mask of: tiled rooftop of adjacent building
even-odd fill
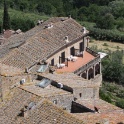
[[[52,103],[46,100],[42,101],[44,102],[39,103],[39,105],[37,105],[30,113],[29,111],[29,116],[26,117],[28,118],[24,118],[19,120],[17,121],[20,121],[21,124],[83,124],[83,120],[80,120],[75,117],[67,112],[62,110]]]
[[[121,122],[124,123],[124,110],[104,101],[100,99],[97,99],[93,100],[86,100],[80,101],[82,100],[75,101],[78,103],[94,111],[94,106],[100,109],[99,110],[100,113],[95,112],[94,114],[94,112],[80,113],[76,113],[75,116],[80,119],[84,120],[84,122],[90,124],[94,124],[100,122],[102,121],[100,120],[108,120],[110,124],[121,124]]]
[[[36,95],[45,98],[43,97],[47,97],[59,95],[69,95],[72,94],[61,89],[55,87],[51,85],[47,86],[46,88],[42,88],[38,86],[35,86],[35,83],[34,85],[22,86],[20,88],[28,92],[32,93]]]
[[[84,51],[84,53],[83,57],[78,57],[78,59],[77,60],[73,62],[74,61],[68,61],[68,66],[63,67],[65,68],[57,69],[56,71],[57,73],[68,72],[73,72],[86,64],[95,58],[95,57],[86,51]]]
[[[52,74],[48,73],[50,74],[41,74],[41,76],[45,77],[59,83],[63,83],[62,84],[72,88],[76,88],[77,86],[77,88],[84,87],[93,87],[97,85],[94,81],[94,84],[91,80],[87,80],[74,74],[75,73],[62,73],[60,74],[56,73]]]

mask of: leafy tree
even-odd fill
[[[4,1],[4,9],[3,22],[3,29],[8,30],[6,29],[10,29],[10,17],[9,17],[7,5],[5,0]]]
[[[45,2],[38,4],[37,7],[38,12],[40,12],[44,13],[48,15],[55,14],[56,13],[56,9],[52,4]]]
[[[124,73],[124,69],[123,60],[123,56],[124,56],[122,51],[115,51],[117,52],[110,53],[109,58],[104,59],[102,63],[103,67],[103,78],[110,81],[114,81],[119,83],[123,83],[124,84],[123,78],[124,76],[123,77]]]
[[[113,29],[114,27],[115,22],[114,17],[112,14],[108,13],[104,16],[103,17],[99,17],[99,18],[96,23],[97,27],[103,29]]]
[[[121,99],[117,101],[116,104],[117,106],[122,108],[123,110],[124,108],[124,100],[122,99]]]
[[[15,30],[20,29],[25,32],[26,31],[27,31],[35,26],[34,22],[27,18],[28,19],[23,18],[25,19],[19,18],[15,18],[11,20],[12,28],[13,29]]]
[[[123,17],[124,17],[124,1],[122,0],[115,0],[117,1],[113,1],[109,3],[109,7],[111,7],[112,13],[116,18]]]

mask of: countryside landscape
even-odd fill
[[[33,110],[26,113],[30,114],[29,119],[25,118],[23,113],[24,120],[18,116],[19,113],[15,112],[15,117],[10,117],[6,114],[2,118],[8,117],[13,124],[16,123],[24,124],[36,122],[35,123],[61,124],[62,120],[59,123],[58,118],[52,118],[50,114],[50,121],[44,121],[35,122],[35,111],[38,107],[38,112],[43,106],[47,112],[46,106],[52,106],[52,104],[48,101],[40,102],[46,99],[58,106],[65,111],[69,111],[78,120],[69,120],[69,124],[79,124],[124,124],[124,103],[124,0],[47,0],[1,0],[0,5],[0,57],[0,90],[1,96],[0,109],[2,113],[4,108],[10,108],[6,106],[13,102],[22,92],[22,100],[26,95],[32,98],[22,104],[27,105],[26,112],[28,107],[27,103],[31,103],[35,106]],[[38,91],[40,89],[35,89],[41,94],[37,94],[34,87],[38,85],[33,86],[35,83],[44,78],[50,80],[49,86],[44,86],[43,91]],[[103,114],[108,112],[100,108],[99,112],[99,107],[109,104],[121,108],[115,112],[116,108],[110,111],[108,115]],[[80,81],[87,81],[86,90],[84,90],[84,85],[77,86],[78,90],[67,82],[73,83]],[[3,37],[6,30],[14,30],[16,35],[11,36],[7,39]],[[47,69],[43,73],[37,71],[42,65],[47,65]],[[102,58],[98,59],[100,56],[99,52],[107,54]],[[94,111],[90,105],[84,103],[94,103]],[[78,69],[71,72],[72,69],[70,65],[76,68],[78,65]],[[22,80],[27,83],[17,85],[16,87],[17,82],[21,82]],[[72,117],[68,115],[59,115],[59,117]],[[51,55],[47,56],[47,49],[48,51],[51,50]],[[35,48],[39,40],[42,44]],[[107,103],[100,103],[98,99],[105,101]],[[92,116],[93,111],[97,112],[96,116]],[[52,97],[53,91],[59,92],[59,95],[55,93]],[[119,116],[115,117],[119,110],[121,112]],[[80,68],[80,64],[84,62],[86,61],[84,65]],[[80,34],[83,38],[83,42],[80,41]],[[61,92],[52,87],[58,88],[58,84]],[[21,103],[18,109],[22,112]],[[55,42],[59,39],[60,44],[59,45]],[[62,46],[66,41],[67,47]],[[85,60],[78,62],[81,57]],[[42,51],[42,57],[40,56],[39,51]],[[50,46],[44,45],[45,41]],[[95,102],[100,104],[95,107]],[[95,84],[91,86],[90,81]],[[32,117],[33,121],[28,122]],[[18,29],[22,33],[17,33]],[[73,94],[73,99],[72,97],[69,93]],[[40,21],[42,22],[41,24],[37,23]],[[58,51],[54,51],[57,47]],[[9,86],[5,86],[7,82]],[[47,88],[49,89],[47,96]],[[57,110],[59,114],[61,110]],[[5,124],[4,120],[1,124]],[[115,119],[112,120],[112,115]],[[45,93],[44,97],[41,95]],[[51,114],[53,108],[51,107]],[[30,92],[33,96],[29,95]],[[83,31],[83,34],[79,33]],[[64,39],[64,42],[60,41]],[[55,43],[55,46],[51,46]],[[32,53],[29,53],[31,49]],[[30,90],[34,88],[34,91]],[[69,119],[65,120],[65,123]],[[70,56],[67,54],[70,53]],[[23,110],[24,113],[25,108]]]

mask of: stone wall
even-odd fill
[[[85,87],[83,88],[74,88],[73,93],[75,98],[84,100],[85,99],[90,99],[99,98],[99,87]]]
[[[83,39],[70,46],[68,46],[64,49],[59,52],[48,59],[47,62],[51,64],[51,60],[54,59],[54,64],[55,66],[58,62],[59,64],[59,55],[61,58],[61,53],[64,52],[65,52],[65,58],[68,58],[70,55],[70,48],[73,47],[76,49],[79,49],[81,47],[79,46],[82,41],[84,45],[85,44],[87,44],[83,42],[86,42],[86,38]],[[85,46],[86,48],[86,45]]]
[[[72,102],[74,99],[73,94],[66,94],[62,95],[56,95],[49,98],[46,99],[48,99],[58,106],[64,109],[65,110],[69,111],[70,113],[71,110]]]

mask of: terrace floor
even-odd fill
[[[84,51],[84,53],[83,57],[78,57],[77,61],[73,62],[72,61],[68,61],[68,68],[66,65],[65,67],[61,69],[57,69],[56,71],[57,73],[68,72],[73,72],[81,67],[89,62],[95,58],[95,57],[86,51]]]

